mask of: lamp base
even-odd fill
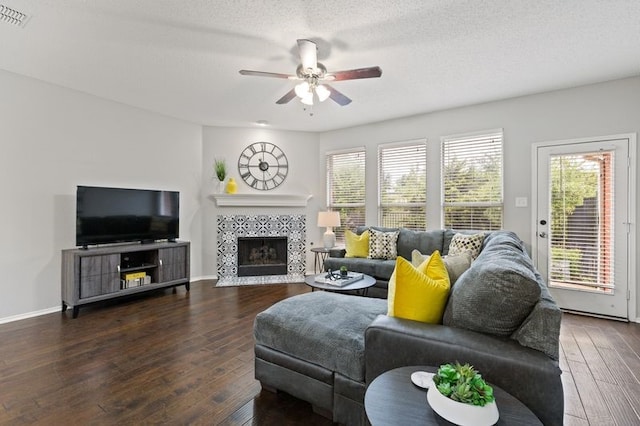
[[[328,231],[323,234],[323,244],[325,249],[329,249],[334,247],[335,245],[336,239],[335,235],[332,231]]]

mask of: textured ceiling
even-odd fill
[[[318,2],[293,0],[0,0],[0,4],[15,8],[31,17],[23,28],[0,22],[1,69],[199,124],[219,126],[250,126],[258,120],[267,120],[273,128],[309,131],[323,131],[449,108],[626,77],[640,74],[640,0],[477,0],[371,1],[329,0]],[[319,59],[331,71],[379,65],[383,71],[382,78],[334,82],[333,86],[354,100],[344,108],[329,100],[313,107],[313,116],[296,100],[281,106],[274,102],[293,87],[293,81],[239,75],[240,68],[291,74],[299,62],[296,44],[298,37],[317,41]]]

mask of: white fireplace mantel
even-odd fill
[[[306,207],[309,199],[311,199],[313,195],[295,194],[269,194],[265,193],[229,194],[214,194],[213,197],[219,207]]]

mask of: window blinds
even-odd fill
[[[334,229],[337,241],[344,241],[344,229],[354,230],[358,226],[365,225],[365,149],[361,149],[328,153],[326,158],[327,196],[329,210],[340,212],[341,226]]]
[[[613,257],[614,237],[613,227],[614,203],[613,173],[614,151],[603,151],[594,153],[557,155],[550,158],[550,247],[551,251],[550,278],[550,285],[572,288],[584,288],[605,293],[611,292],[614,287]]]
[[[502,130],[479,134],[443,137],[442,145],[443,224],[445,228],[473,230],[494,230],[502,228],[503,218],[503,139]]]
[[[382,145],[378,148],[378,181],[379,185],[378,206],[379,225],[385,227],[403,227],[418,230],[426,230],[426,141],[414,141],[410,143]]]

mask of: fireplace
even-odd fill
[[[218,285],[225,284],[251,284],[297,282],[304,282],[306,267],[306,215],[250,215],[234,214],[234,215],[217,215],[217,259]],[[272,268],[274,264],[265,264],[251,265],[244,269],[255,270],[261,269],[260,274],[256,273],[250,275],[240,271],[241,267],[239,241],[246,239],[254,239],[271,243],[272,239],[277,237],[285,241],[283,246],[275,247],[279,261],[278,271],[269,270],[265,272],[265,268]],[[256,248],[258,253],[265,242],[259,242]],[[246,257],[251,257],[251,246]],[[253,259],[260,259],[258,255]]]
[[[287,237],[238,237],[238,276],[287,275]]]

